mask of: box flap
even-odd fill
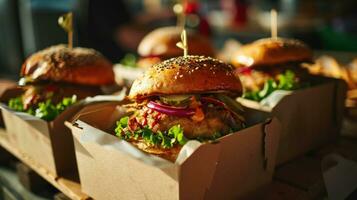
[[[263,125],[264,129],[265,137],[264,142],[265,146],[264,155],[265,153],[266,166],[266,170],[270,171],[274,171],[276,161],[278,148],[279,146],[279,142],[281,130],[281,124],[277,118],[272,118],[274,119],[268,119],[268,121]]]
[[[265,109],[261,109],[255,105],[258,102],[252,102],[243,105],[248,106],[246,114],[256,122],[260,121],[273,116],[278,118],[282,124],[282,133],[280,139],[280,143],[278,157],[278,164],[283,163],[297,156],[320,146],[327,142],[332,141],[337,137],[341,125],[341,121],[343,114],[343,103],[346,90],[346,86],[339,80],[329,78],[313,77],[312,81],[319,84],[314,85],[313,87],[297,90],[281,99],[279,103],[270,111]],[[251,100],[244,100],[247,102]]]
[[[126,102],[125,100],[121,102],[99,102],[91,103],[83,107],[69,122],[75,122],[76,120],[80,120],[88,124],[92,124],[94,123],[99,124],[95,126],[101,130],[108,131],[112,131],[114,127],[109,127],[108,125],[115,122],[118,118],[120,114],[119,109],[118,111],[117,106],[122,104]],[[96,120],[97,119],[92,116],[97,115],[103,120],[96,121]]]
[[[197,148],[194,153],[189,156],[181,165],[180,178],[179,180],[180,184],[179,192],[180,196],[180,199],[204,199],[204,195],[206,191],[210,189],[216,169],[217,163],[219,159],[221,144],[219,143],[213,143],[211,144],[204,144]]]
[[[103,198],[134,197],[126,192],[122,194],[109,195],[108,192],[101,192],[92,182],[101,179],[102,174],[88,175],[94,173],[93,170],[104,173],[104,169],[109,170],[108,164],[125,169],[104,182],[111,185],[115,183],[125,186],[129,183],[118,179],[131,175],[130,183],[135,181],[136,193],[141,192],[134,198],[143,199],[140,195],[149,195],[145,199],[157,199],[159,194],[169,198],[192,199],[205,199],[209,197],[222,197],[233,198],[247,193],[271,181],[274,168],[278,141],[279,127],[278,121],[274,119],[265,125],[262,123],[226,136],[213,143],[202,144],[196,141],[189,141],[186,145],[193,147],[187,149],[187,156],[179,162],[173,163],[160,158],[143,152],[124,140],[120,140],[112,134],[115,123],[125,112],[121,107],[114,104],[89,105],[77,114],[77,120],[72,124],[67,122],[66,125],[70,127],[75,138],[77,157],[83,163],[81,180],[85,191],[94,197]],[[178,191],[179,195],[162,191],[151,195],[146,193],[156,188],[146,188],[153,185],[162,185],[162,182],[172,184],[179,184]],[[158,173],[158,169],[162,173],[156,177],[155,183],[146,183],[147,180],[153,181],[152,175],[147,173]],[[130,174],[134,168],[142,169],[142,173]],[[170,191],[177,186],[170,186]],[[134,176],[138,179],[132,180]]]
[[[261,123],[225,137],[220,140],[221,146],[220,155],[213,181],[213,184],[210,190],[205,194],[205,199],[238,199],[257,189],[257,185],[262,186],[269,183],[271,180],[274,169],[280,131],[280,123],[275,119],[265,124]]]

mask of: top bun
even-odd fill
[[[233,55],[231,59],[232,64],[237,67],[252,67],[269,66],[277,64],[282,64],[292,62],[298,62],[311,61],[313,56],[310,48],[305,44],[299,40],[278,38],[274,39],[270,38],[261,39],[249,44],[243,46],[235,53]]]
[[[156,29],[145,36],[141,42],[138,47],[138,54],[143,57],[150,57],[155,56],[166,59],[182,55],[182,50],[176,46],[177,42],[181,41],[181,36],[182,28],[178,27],[164,27]],[[207,37],[198,34],[191,30],[187,30],[187,36],[189,48],[189,54],[194,55],[214,56],[214,51],[210,41]]]
[[[185,57],[176,57],[154,65],[146,71],[142,77],[134,81],[129,94],[129,98],[139,100],[150,96],[163,95],[168,95],[189,94],[200,93],[223,92],[232,93],[240,95],[242,92],[242,86],[240,81],[234,74],[232,66],[211,57],[189,55]]]
[[[107,85],[115,83],[114,74],[112,67],[112,63],[105,58],[98,52],[93,49],[81,48],[78,47],[70,49],[64,45],[57,45],[45,49],[34,54],[28,58],[22,66],[21,72],[21,76],[29,79],[33,82],[44,81],[49,81],[62,82],[85,85]]]

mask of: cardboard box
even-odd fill
[[[88,107],[79,112],[77,119],[73,123],[65,122],[70,127],[74,136],[76,153],[82,190],[95,199],[228,199],[235,199],[249,196],[270,183],[274,169],[279,137],[280,124],[275,118],[265,123],[261,123],[221,138],[216,143],[206,143],[202,144],[196,141],[190,141],[184,146],[179,155],[177,161],[173,163],[158,157],[144,153],[127,142],[119,139],[112,134],[117,120],[124,115],[117,103],[107,103],[100,106]],[[199,144],[198,148],[190,149],[195,144]]]
[[[77,174],[77,167],[74,149],[73,139],[69,129],[64,125],[64,121],[70,119],[75,113],[81,109],[81,106],[72,106],[68,108],[58,116],[55,120],[48,122],[28,114],[20,112],[16,112],[10,109],[4,104],[0,104],[1,113],[7,134],[6,138],[10,144],[17,148],[21,152],[30,157],[34,162],[47,169],[52,174],[56,176],[67,174]],[[18,96],[22,94],[23,90],[19,88],[13,88],[5,91],[1,98],[1,102],[7,102],[10,98]]]
[[[266,118],[277,117],[282,124],[282,128],[278,153],[277,164],[279,165],[288,161],[311,150],[315,149],[325,144],[336,140],[340,130],[343,116],[345,95],[346,95],[346,85],[343,81],[335,79],[319,77],[315,77],[310,80],[318,84],[312,87],[307,88],[295,91],[288,95],[283,97],[273,108],[261,105],[260,103],[240,98],[238,101],[246,108],[246,113],[256,121],[260,121]]]

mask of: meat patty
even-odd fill
[[[45,84],[43,85],[30,85],[26,86],[26,90],[22,97],[23,103],[25,109],[36,105],[40,102],[45,101],[49,99],[55,104],[61,101],[65,97],[70,97],[76,95],[78,99],[82,99],[89,96],[94,96],[102,93],[99,87],[90,87],[73,85],[65,84]]]
[[[135,111],[138,113],[137,114],[131,125],[129,120],[129,126],[133,126],[134,130],[137,122],[142,126],[147,126],[155,132],[159,131],[164,132],[168,130],[175,125],[179,125],[183,128],[185,137],[190,138],[211,138],[218,133],[223,134],[227,134],[231,131],[233,127],[237,126],[237,122],[232,117],[230,112],[224,109],[217,107],[208,107],[204,109],[205,116],[202,121],[195,121],[188,117],[182,117],[172,116],[160,113],[157,112],[145,107]]]
[[[167,130],[171,127],[178,124],[183,128],[185,137],[190,138],[195,138],[199,137],[204,138],[212,138],[216,133],[227,134],[231,130],[229,125],[229,121],[230,113],[224,110],[215,110],[214,108],[206,111],[204,120],[200,121],[194,121],[190,118],[182,117],[168,116],[159,122],[159,130]]]

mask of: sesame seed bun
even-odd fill
[[[311,49],[304,43],[298,40],[292,39],[276,38],[278,39],[266,38],[265,39],[261,39],[249,44],[242,46],[238,51],[234,53],[231,59],[232,64],[237,67],[253,67],[251,68],[287,63],[298,62],[311,61],[313,55]]]
[[[242,86],[240,80],[234,75],[232,66],[211,57],[188,55],[190,56],[183,57],[183,56],[170,59],[155,65],[147,70],[141,78],[135,80],[130,91],[129,98],[134,99],[142,99],[151,96],[161,95],[188,94],[201,93],[220,92],[233,93],[239,95],[242,93]]]
[[[85,85],[91,85],[95,86],[100,85],[109,85],[115,83],[114,77],[114,73],[112,69],[112,63],[105,58],[98,52],[92,49],[82,48],[77,47],[71,49],[63,45],[57,45],[45,49],[34,54],[28,58],[22,66],[21,72],[21,76],[31,79],[32,82],[47,81],[62,82]]]
[[[182,55],[182,50],[176,46],[177,42],[181,41],[181,36],[182,28],[178,27],[165,27],[156,29],[145,36],[141,42],[138,47],[138,54],[142,57],[150,57],[155,56],[164,59],[175,57]],[[189,54],[196,55],[214,56],[214,50],[212,45],[208,38],[197,33],[191,30],[187,30],[187,42],[189,46]]]

